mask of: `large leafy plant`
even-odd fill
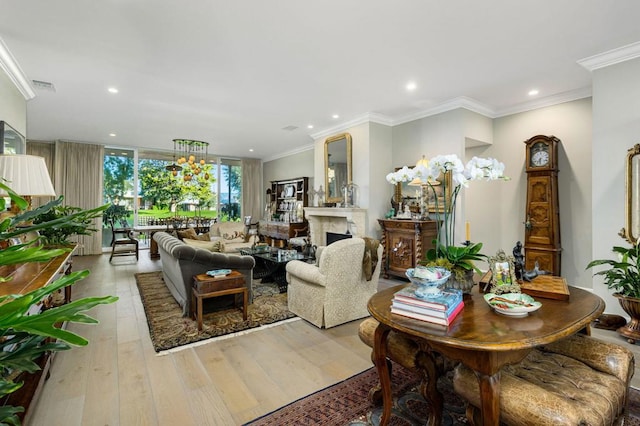
[[[613,246],[613,252],[618,255],[618,259],[600,259],[591,261],[587,266],[587,269],[603,265],[609,265],[609,268],[597,272],[593,275],[600,275],[604,277],[604,282],[608,288],[617,292],[624,296],[636,298],[640,298],[640,246],[636,245],[629,248],[618,246]]]
[[[79,346],[86,346],[89,342],[81,336],[57,326],[65,321],[80,323],[94,324],[98,321],[83,312],[98,305],[116,302],[118,298],[113,296],[95,297],[79,299],[63,305],[45,310],[35,315],[28,315],[30,309],[51,294],[86,277],[90,271],[84,270],[66,275],[44,287],[22,295],[12,295],[0,296],[0,399],[22,387],[22,383],[14,381],[20,372],[32,373],[40,369],[36,361],[47,352],[71,349],[72,345]],[[0,223],[0,242],[6,243],[9,238],[17,238],[24,234],[56,228],[80,225],[89,217],[101,215],[106,206],[84,211],[77,211],[66,216],[33,224],[33,219],[60,205],[64,198],[60,198],[32,211],[24,211],[14,216],[5,218]],[[68,252],[68,248],[49,249],[39,243],[38,239],[27,243],[7,246],[2,245],[0,249],[0,266],[25,263],[47,261]],[[24,411],[24,407],[0,406],[0,424],[16,425],[21,423],[17,414]],[[13,202],[22,210],[27,209],[28,203],[4,184],[0,182],[0,187],[6,191]],[[5,210],[5,199],[0,197],[0,211]],[[12,278],[0,276],[0,284]]]
[[[67,218],[73,215],[76,215],[74,220],[54,226],[43,228],[38,231],[45,244],[52,245],[63,245],[71,243],[69,237],[73,235],[88,235],[95,231],[93,218],[102,216],[103,212],[98,209],[90,212],[84,211],[80,207],[57,205],[44,212],[34,218],[33,223],[37,224],[50,222],[61,218]]]

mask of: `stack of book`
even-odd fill
[[[435,297],[426,299],[417,297],[415,294],[416,285],[410,285],[395,293],[392,301],[391,312],[400,315],[437,324],[448,326],[462,310],[464,306],[462,291],[457,289],[443,289],[442,293]]]

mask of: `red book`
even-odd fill
[[[441,318],[420,313],[410,311],[397,307],[391,306],[391,312],[395,314],[400,315],[411,318],[433,323],[447,326],[451,324],[455,318],[462,310],[465,304],[461,302],[451,313],[448,318]]]

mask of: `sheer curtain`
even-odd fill
[[[65,197],[63,204],[88,209],[94,208],[102,205],[103,182],[103,167],[104,149],[102,145],[83,144],[61,141],[56,141],[54,157],[54,186],[56,193]],[[78,247],[77,254],[81,255],[102,254],[102,219],[94,219],[94,227],[98,231],[87,235],[77,236]]]
[[[255,159],[242,159],[242,213],[245,217],[251,215],[253,224],[261,218],[262,210],[262,206],[260,197],[262,192],[261,188],[262,184],[262,164],[261,160]]]
[[[53,176],[54,166],[54,157],[55,145],[51,142],[37,142],[27,141],[26,150],[26,154],[43,157],[49,173],[52,182],[54,182]],[[53,197],[34,197],[32,200],[32,208],[36,208],[45,204],[53,199]]]

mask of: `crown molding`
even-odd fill
[[[338,133],[343,132],[349,129],[362,124],[371,122],[384,125],[391,126],[393,125],[393,119],[382,114],[376,113],[365,113],[351,120],[309,135],[314,140],[334,135]]]
[[[582,88],[550,96],[541,98],[505,108],[497,111],[494,118],[497,118],[514,114],[551,106],[563,103],[590,97],[592,96],[592,87],[585,87]]]
[[[2,39],[0,37],[0,66],[5,72],[9,78],[27,101],[31,99],[35,98],[36,94],[30,82]]]
[[[631,44],[614,49],[576,61],[579,64],[591,72],[598,69],[619,63],[639,57],[640,57],[640,42],[636,42]]]
[[[275,160],[304,152],[314,149],[314,143],[309,144],[305,145],[292,150],[281,153],[268,157],[262,158],[263,163]]]
[[[495,111],[490,107],[469,97],[462,96],[446,101],[434,107],[424,110],[399,117],[391,122],[393,126],[413,121],[435,115],[460,108],[464,108],[471,111],[485,116],[489,118],[495,118]]]

